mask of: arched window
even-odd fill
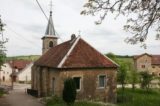
[[[51,40],[49,43],[49,47],[53,47],[53,42]]]

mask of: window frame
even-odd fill
[[[82,76],[73,76],[72,78],[74,81],[74,78],[80,78],[80,83],[79,81],[80,86],[79,84],[79,89],[76,88],[76,91],[81,91],[82,87]]]
[[[102,74],[98,75],[98,89],[102,89],[106,88],[107,84],[107,75],[105,74]],[[104,87],[100,86],[100,76],[105,76],[104,82],[104,86],[102,86]]]

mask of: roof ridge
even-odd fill
[[[80,38],[80,36],[78,36],[74,43],[71,47],[67,53],[63,58],[58,65],[58,69],[59,67],[60,69],[66,60],[68,56],[69,54],[70,56],[70,54],[78,42]]]

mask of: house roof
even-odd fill
[[[160,65],[160,55],[152,55],[152,65]]]
[[[147,55],[151,57],[152,65],[160,65],[160,55],[154,55],[145,53],[141,55],[138,55],[134,56],[134,58],[135,60],[145,55]]]
[[[25,68],[27,65],[31,63],[31,61],[23,60],[12,60],[14,61],[10,61],[9,63],[12,68],[16,68],[21,70]]]
[[[34,63],[36,65],[49,67],[56,68],[99,68],[114,67],[118,67],[118,65],[107,57],[103,55],[91,46],[81,38],[80,37],[76,37],[78,38],[75,38],[60,44],[50,49],[43,55]]]
[[[144,53],[140,55],[136,55],[132,58],[137,59],[145,55],[147,55],[151,57],[151,55],[147,53]]]

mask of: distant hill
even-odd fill
[[[19,56],[7,57],[7,61],[14,59],[19,59],[26,60],[33,61],[37,60],[40,56],[41,55],[29,55],[27,56]]]
[[[41,55],[28,55],[24,56],[20,56],[8,57],[7,58],[8,61],[14,59],[21,59],[26,60],[33,61],[37,60],[40,56]],[[115,55],[118,60],[118,61],[129,62],[133,64],[134,64],[133,57],[131,56],[127,56]]]

